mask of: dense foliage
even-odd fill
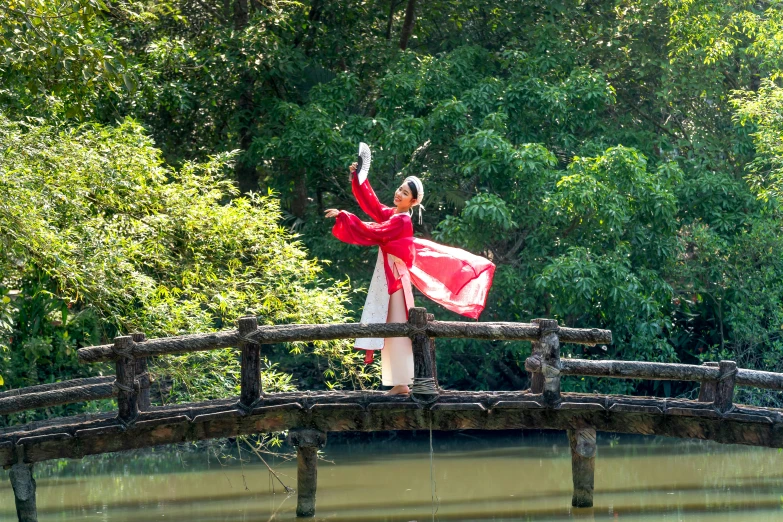
[[[356,210],[348,189],[346,168],[360,139],[373,147],[372,181],[383,198],[388,196],[404,174],[420,174],[428,191],[424,221],[416,233],[483,253],[499,265],[485,320],[523,320],[552,316],[571,326],[611,327],[616,342],[605,350],[563,347],[568,355],[688,362],[734,358],[743,366],[783,371],[783,246],[780,198],[783,193],[783,10],[779,1],[579,0],[564,2],[475,0],[415,2],[416,18],[409,40],[403,22],[407,3],[396,0],[287,2],[248,0],[116,0],[29,0],[0,7],[1,73],[0,106],[9,120],[3,126],[22,136],[50,132],[45,125],[19,126],[26,118],[37,117],[59,129],[73,129],[86,122],[103,124],[102,130],[63,130],[66,136],[109,135],[144,141],[144,133],[124,118],[133,117],[147,130],[171,169],[154,156],[155,169],[162,169],[174,202],[140,198],[134,211],[149,215],[195,193],[204,198],[204,210],[218,204],[228,216],[199,224],[204,249],[229,250],[216,261],[232,277],[199,286],[193,307],[165,332],[220,326],[222,318],[259,306],[260,297],[228,305],[231,313],[222,311],[217,297],[247,290],[261,271],[248,248],[255,231],[240,232],[225,244],[212,231],[252,209],[270,228],[281,217],[273,200],[256,196],[237,200],[220,177],[221,155],[235,150],[233,176],[243,192],[273,188],[281,199],[283,224],[299,233],[312,255],[331,261],[326,270],[339,281],[347,274],[358,288],[369,279],[375,252],[342,244],[331,238],[321,212],[329,206]],[[522,343],[450,342],[439,345],[439,378],[446,386],[487,389],[520,388],[527,382],[521,364],[530,347]],[[129,268],[121,283],[137,298],[132,310],[103,308],[99,320],[117,324],[141,314],[155,326],[167,313],[167,299]],[[76,277],[85,278],[78,294],[92,308],[101,298],[91,271],[75,275],[51,271],[46,256],[74,255],[97,240],[87,233],[89,245],[64,237],[38,252],[32,266],[56,281],[56,296]],[[313,291],[297,311],[267,314],[268,320],[341,319],[345,287]],[[147,250],[149,237],[121,236],[133,246],[113,253],[117,266],[144,262],[151,272],[182,254]],[[573,380],[573,389],[631,391],[635,383]],[[76,209],[52,207],[50,211],[84,227],[94,226],[77,203]],[[646,392],[675,395],[692,389],[668,384],[644,384]],[[181,280],[194,266],[185,264],[163,281],[189,295]],[[41,227],[30,246],[45,245],[53,229]],[[288,234],[277,230],[269,241],[291,242]],[[108,167],[85,162],[101,179]],[[315,269],[296,252],[306,274]],[[763,395],[745,400],[774,400]]]
[[[139,125],[129,121],[110,127],[89,125],[58,131],[47,126],[15,124],[0,115],[0,180],[5,192],[0,207],[0,228],[4,230],[1,263],[3,276],[0,369],[9,386],[18,387],[90,371],[76,364],[75,351],[79,346],[98,344],[120,332],[145,331],[150,337],[231,328],[239,316],[252,312],[268,323],[340,321],[345,317],[346,286],[342,283],[326,285],[320,279],[320,267],[279,223],[278,200],[268,196],[240,197],[224,171],[230,155],[217,156],[205,163],[188,163],[178,170],[167,168]],[[238,393],[239,357],[229,349],[164,359],[158,364],[160,400],[169,401],[182,394],[192,399]],[[314,343],[314,353],[324,358],[325,381],[334,384],[363,378],[364,371],[355,354],[342,342]],[[273,363],[267,362],[263,377],[267,389],[290,389],[295,383]],[[313,361],[305,362],[299,378],[313,379]]]

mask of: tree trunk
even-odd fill
[[[238,31],[243,29],[247,26],[249,17],[249,11],[248,0],[235,0],[234,5],[234,28]]]
[[[392,32],[393,24],[394,13],[399,3],[395,0],[391,0],[390,3],[389,13],[387,22],[386,35],[386,39],[388,43],[391,39]]]
[[[290,208],[293,215],[300,219],[304,219],[306,210],[308,203],[308,194],[306,180],[306,174],[303,168],[296,168],[294,172],[294,190]]]
[[[240,122],[238,131],[240,140],[239,146],[243,153],[236,163],[235,174],[241,193],[247,193],[258,189],[258,178],[255,162],[248,152],[252,144],[253,135],[252,126],[255,116],[255,108],[253,96],[255,88],[255,79],[251,71],[246,70],[241,75],[239,80],[242,88],[237,107]]]
[[[416,0],[408,0],[405,16],[400,38],[400,49],[404,50],[406,49],[415,24],[415,14]]]

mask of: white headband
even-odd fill
[[[418,177],[414,176],[409,176],[403,181],[407,184],[409,182],[413,183],[416,188],[417,193],[416,202],[414,205],[420,205],[423,199],[424,195],[424,190],[423,185],[421,181]]]
[[[419,224],[423,223],[422,222],[422,211],[425,208],[421,205],[424,195],[424,190],[423,185],[421,181],[418,177],[414,176],[408,176],[404,181],[406,184],[410,182],[416,187],[417,196],[416,201],[413,206],[419,206]]]

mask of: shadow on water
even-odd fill
[[[516,521],[615,520],[709,522],[762,522],[783,520],[783,455],[776,450],[647,437],[616,437],[599,433],[595,483],[595,508],[586,510],[571,509],[570,451],[564,432],[507,432],[433,433],[433,482],[430,478],[429,432],[331,435],[319,468],[316,520],[375,521],[475,520]],[[243,464],[235,458],[219,463],[211,453],[189,446],[87,458],[81,461],[57,461],[36,467],[40,521],[91,520],[104,522],[162,520],[189,522],[295,520],[296,499],[274,484],[266,467],[251,452],[242,452]],[[0,522],[16,521],[12,490],[6,476],[0,487]],[[287,485],[296,487],[296,462],[270,455],[267,460]]]

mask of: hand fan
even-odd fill
[[[371,152],[369,146],[361,141],[359,145],[357,173],[359,184],[362,184],[367,178],[367,177],[371,162]]]

